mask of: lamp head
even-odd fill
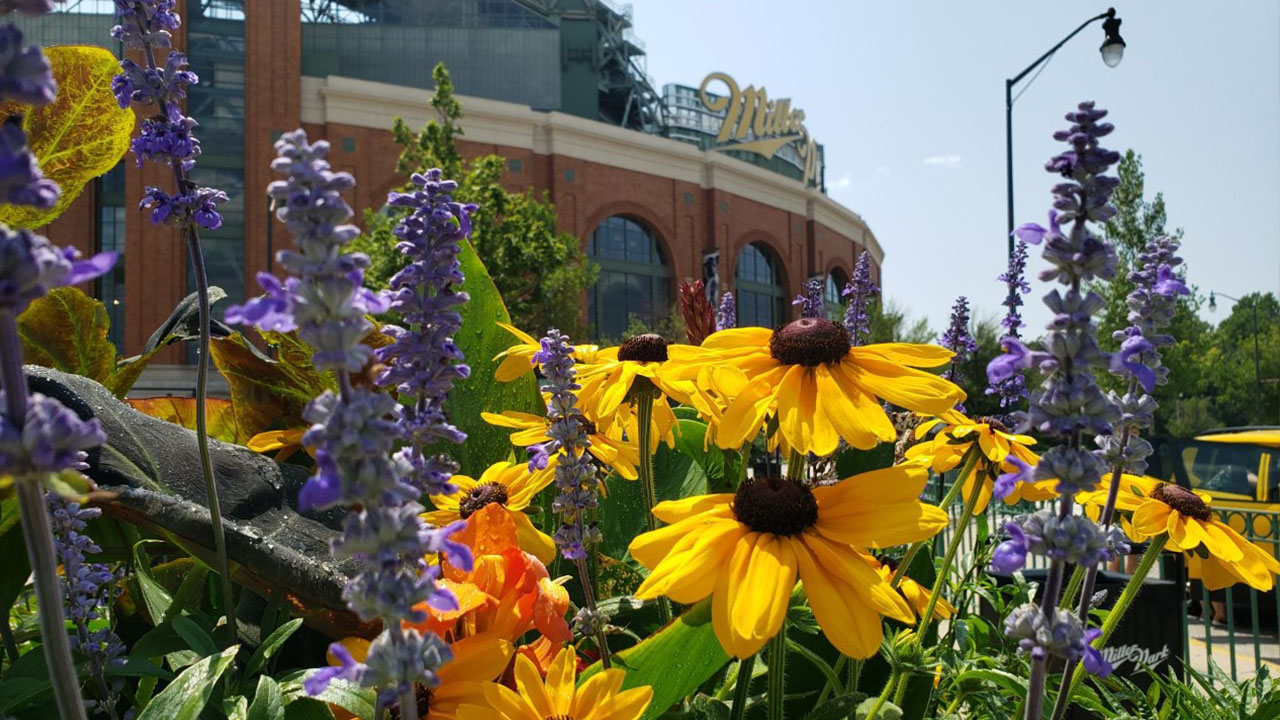
[[[1212,290],[1211,292],[1208,305],[1210,311],[1216,311],[1217,306],[1215,293]]]
[[[1104,41],[1100,48],[1103,61],[1109,67],[1114,68],[1121,62],[1126,44],[1118,32],[1122,21],[1115,14],[1114,8],[1110,8],[1103,23],[1103,28],[1105,35]]]

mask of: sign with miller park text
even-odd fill
[[[790,98],[769,99],[765,88],[750,85],[743,89],[727,73],[715,72],[705,77],[699,88],[699,99],[705,108],[712,113],[724,113],[723,121],[715,140],[717,144],[716,150],[732,150],[752,153],[771,159],[785,146],[792,145],[802,164],[803,182],[807,185],[818,186],[821,167],[817,141],[810,136],[804,124],[805,114],[803,110],[792,108]],[[727,89],[726,93],[709,92],[709,87],[714,83],[722,83]]]

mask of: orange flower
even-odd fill
[[[534,628],[557,645],[572,639],[565,617],[569,604],[568,592],[550,577],[545,567],[536,557],[519,550],[517,525],[502,507],[491,504],[470,515],[465,528],[451,537],[471,547],[474,557],[474,569],[468,573],[444,562],[441,582],[459,598],[459,610],[442,611],[425,604],[417,606],[428,614],[428,621],[416,626],[421,630],[430,630],[448,639],[487,633],[514,640]]]

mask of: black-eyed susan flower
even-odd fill
[[[741,658],[752,655],[782,628],[789,598],[797,578],[802,582],[814,615],[829,640],[845,654],[859,659],[873,655],[881,645],[881,615],[909,623],[915,620],[909,604],[868,562],[868,549],[898,545],[926,539],[947,525],[947,514],[918,500],[929,475],[922,465],[903,465],[860,474],[831,485],[811,487],[786,479],[762,478],[744,482],[734,494],[707,495],[660,503],[652,511],[669,526],[635,537],[630,546],[631,555],[652,571],[635,594],[642,599],[664,595],[687,605],[711,596],[713,624],[717,638],[728,653]]]
[[[555,658],[544,681],[533,661],[525,655],[517,655],[514,670],[517,691],[493,682],[483,686],[484,704],[463,704],[457,711],[457,720],[638,720],[650,704],[653,694],[652,687],[645,686],[621,690],[625,672],[617,668],[600,671],[575,688],[577,672],[575,652],[572,647],[565,647]]]
[[[914,580],[904,574],[899,580],[897,589],[917,615],[924,613],[930,594],[930,589],[922,586]],[[863,556],[868,563],[886,583],[890,582],[897,568],[896,562],[886,559],[882,561],[871,556]],[[942,619],[948,618],[955,614],[955,608],[944,597],[938,597],[933,613],[934,617]]]
[[[961,465],[967,453],[976,448],[985,464],[961,479],[963,497],[968,498],[973,491],[975,483],[982,482],[982,487],[973,511],[978,515],[985,510],[993,494],[1002,498],[1007,505],[1014,505],[1023,500],[1037,502],[1058,497],[1056,480],[1033,480],[1029,471],[1039,462],[1039,457],[1029,448],[1037,442],[1033,437],[1012,433],[996,418],[971,419],[953,409],[925,421],[916,426],[915,435],[918,440],[936,429],[936,434],[910,447],[905,454],[906,459],[927,463],[932,470],[939,473],[950,471]]]
[[[676,420],[667,396],[682,400],[692,388],[682,388],[679,383],[666,383],[658,376],[659,369],[667,360],[670,341],[656,334],[649,333],[631,337],[615,348],[606,348],[598,351],[591,362],[584,362],[578,366],[577,382],[582,386],[578,392],[580,409],[602,427],[611,427],[616,423],[625,427],[638,421],[635,391],[648,390],[652,395],[652,453],[659,438],[673,447]]]
[[[776,417],[783,441],[792,450],[823,455],[834,452],[841,438],[861,450],[895,438],[893,426],[882,407],[881,399],[913,411],[934,415],[943,413],[965,398],[964,392],[952,382],[919,369],[944,365],[953,353],[937,346],[896,343],[851,347],[849,333],[843,326],[822,318],[801,318],[775,331],[763,328],[735,328],[710,335],[700,347],[672,346],[661,376],[666,383],[709,381],[722,384],[715,389],[720,396],[731,399],[719,420],[715,442],[725,449],[739,448],[756,435],[770,417]],[[733,366],[735,371],[708,375],[700,373],[708,365]]]
[[[438,509],[423,514],[423,518],[434,526],[443,527],[459,520],[465,520],[479,510],[491,504],[501,505],[514,522],[521,547],[545,563],[551,562],[555,555],[555,545],[551,538],[536,528],[524,512],[538,492],[551,483],[553,476],[551,472],[544,470],[531,473],[525,463],[498,462],[487,468],[478,480],[465,475],[454,475],[452,481],[457,489],[451,495],[429,495],[430,502]]]
[[[1167,533],[1166,549],[1186,552],[1190,574],[1200,577],[1207,588],[1215,591],[1241,582],[1262,591],[1270,591],[1274,586],[1275,574],[1280,573],[1280,563],[1271,555],[1219,520],[1212,508],[1210,495],[1149,478],[1126,476],[1116,498],[1116,510],[1131,513],[1130,525],[1126,528],[1135,540],[1145,540]],[[1107,485],[1105,481],[1099,490],[1077,496],[1078,501],[1099,505],[1106,501]]]
[[[628,441],[620,424],[612,424],[608,430],[602,430],[593,422],[584,416],[582,422],[590,443],[587,451],[604,465],[613,469],[624,479],[637,480],[636,466],[639,462],[639,454],[633,430]],[[482,412],[482,418],[488,423],[497,427],[511,428],[517,430],[510,435],[511,444],[528,449],[535,456],[537,447],[551,441],[548,432],[552,421],[544,415],[537,415],[515,411],[506,411],[501,414]]]
[[[501,382],[511,382],[532,371],[536,364],[533,357],[541,348],[539,340],[507,323],[497,322],[495,324],[515,336],[519,343],[499,353],[494,358],[495,362],[501,361],[495,371],[495,379]],[[594,362],[596,352],[600,349],[595,345],[585,344],[574,346],[573,355],[579,362]]]

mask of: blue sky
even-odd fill
[[[968,295],[980,314],[999,315],[1002,290],[992,280],[1004,269],[1006,228],[1004,83],[1104,5],[1006,1],[926,2],[635,0],[635,32],[648,45],[648,71],[656,83],[697,84],[709,71],[726,71],[742,84],[766,85],[771,98],[788,97],[805,112],[808,129],[825,147],[828,194],[864,217],[887,251],[884,274],[887,295],[940,330],[956,295]],[[1211,288],[1235,296],[1255,291],[1280,292],[1280,5],[1270,0],[1216,3],[1150,0],[1115,4],[1128,51],[1117,69],[1106,68],[1097,52],[1104,35],[1098,22],[1061,49],[1014,105],[1016,222],[1045,221],[1053,179],[1042,166],[1061,147],[1049,137],[1078,100],[1095,99],[1117,127],[1107,146],[1122,151],[1130,147],[1142,154],[1148,195],[1164,192],[1171,227],[1182,227],[1189,279],[1206,295]],[[1027,319],[1037,327],[1047,320],[1037,285],[1028,301]],[[1215,322],[1226,315],[1221,307],[1205,318]],[[1043,265],[1033,248],[1031,269]]]

